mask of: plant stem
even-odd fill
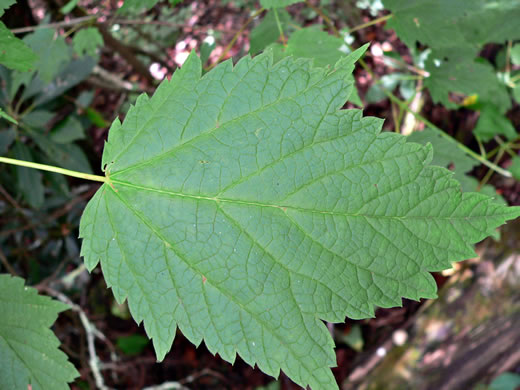
[[[389,14],[375,19],[366,23],[361,24],[350,29],[348,30],[349,34],[355,31],[357,31],[365,28],[388,20],[393,17],[393,14]]]
[[[37,169],[52,172],[74,177],[80,178],[93,181],[104,182],[108,182],[108,178],[104,176],[99,176],[65,169],[53,166],[20,160],[3,157],[0,157],[0,162],[25,167]]]
[[[414,116],[418,120],[430,127],[440,132],[440,135],[445,138],[455,142],[458,148],[462,150],[469,155],[492,170],[506,177],[512,177],[512,173],[500,167],[495,163],[488,160],[464,145],[455,140],[449,135],[437,126],[421,115],[413,110],[404,102],[397,97],[391,92],[384,88],[381,89],[389,99]],[[370,68],[362,58],[357,62],[359,62],[364,69],[369,73],[374,80],[379,80],[378,76],[374,74]]]
[[[234,36],[231,41],[226,47],[222,53],[219,57],[216,62],[205,68],[206,72],[214,68],[222,59],[226,57],[226,56],[233,46],[238,38],[243,32],[250,23],[259,15],[264,11],[264,8],[261,8],[255,12],[241,27]]]
[[[441,136],[452,141],[454,140],[453,138],[437,126],[421,115],[417,113],[410,109],[407,105],[394,95],[390,92],[383,90],[389,99],[393,101],[412,114],[418,120],[422,122],[428,126],[439,131]],[[498,166],[497,164],[490,161],[476,153],[472,150],[459,142],[455,140],[457,146],[460,149],[492,170],[506,177],[512,177],[512,174],[508,171]]]
[[[286,41],[283,29],[280,22],[278,13],[276,8],[273,9],[273,10],[275,17],[276,22],[278,30],[279,30],[280,38],[282,40],[282,44],[285,46],[286,45]]]
[[[14,34],[18,34],[22,33],[31,32],[35,30],[46,28],[54,28],[70,26],[83,23],[89,21],[96,19],[96,15],[85,16],[76,18],[66,21],[59,22],[47,24],[42,24],[34,26],[24,27],[10,30]]]

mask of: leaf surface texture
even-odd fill
[[[479,194],[463,194],[448,170],[428,165],[432,157],[431,148],[407,142],[403,136],[381,132],[381,119],[362,116],[361,110],[340,110],[354,88],[350,73],[365,48],[341,59],[334,68],[313,68],[310,61],[288,57],[274,64],[270,52],[232,64],[226,61],[201,77],[201,62],[193,53],[169,81],[164,81],[151,98],[142,94],[123,122],[113,122],[103,156],[103,166],[109,179],[89,203],[81,220],[82,252],[89,270],[100,262],[105,278],[120,303],[127,298],[134,320],[143,323],[161,361],[170,349],[177,327],[197,346],[203,341],[210,351],[233,363],[237,353],[250,365],[256,365],[269,375],[277,376],[281,368],[295,383],[315,389],[338,388],[330,369],[335,363],[333,340],[322,320],[334,322],[374,316],[374,306],[388,307],[401,305],[401,298],[436,297],[436,285],[429,272],[449,268],[451,262],[474,256],[472,244],[490,234],[495,227],[518,215],[520,210],[494,204],[490,198]]]

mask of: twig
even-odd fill
[[[54,28],[65,27],[83,23],[87,21],[95,20],[97,16],[91,15],[76,18],[65,21],[58,22],[25,27],[13,29],[10,30],[14,34],[18,34],[30,32],[40,29],[49,28]]]
[[[348,30],[349,34],[356,31],[366,28],[371,26],[385,21],[388,20],[393,17],[393,14],[389,14],[372,20],[366,23],[361,24],[350,29]]]
[[[86,332],[89,355],[89,365],[93,374],[97,388],[104,390],[109,390],[109,388],[105,385],[103,377],[101,373],[99,362],[96,351],[94,341],[96,337],[103,341],[108,342],[107,338],[90,322],[84,311],[64,294],[45,285],[42,290],[66,304],[70,306],[72,310],[78,313],[81,322]]]
[[[0,260],[2,264],[8,271],[12,276],[18,276],[17,272],[14,269],[8,261],[2,250],[0,248]]]
[[[410,113],[418,120],[422,122],[426,125],[434,129],[439,131],[441,136],[452,141],[454,141],[453,137],[452,137],[430,121],[410,108],[407,104],[397,97],[390,91],[383,87],[382,89],[385,95],[392,101],[399,105],[403,109]],[[504,169],[493,163],[459,142],[455,141],[457,146],[460,149],[475,159],[489,168],[505,177],[512,177],[512,173]],[[379,78],[370,68],[362,58],[358,62],[371,76],[375,80],[379,80]]]
[[[131,83],[120,78],[114,74],[109,72],[100,66],[96,65],[93,69],[92,73],[97,76],[106,81],[112,84],[122,90],[130,92],[135,92],[135,88]]]
[[[235,43],[238,38],[251,22],[259,15],[264,11],[264,8],[261,8],[258,10],[245,22],[244,23],[239,30],[234,36],[231,41],[226,47],[222,53],[215,62],[206,68],[205,70],[208,71],[212,69],[225,58]]]
[[[282,27],[280,21],[277,9],[275,7],[273,10],[275,17],[276,22],[278,30],[279,30],[279,35],[283,45],[286,46],[286,40],[284,32]]]
[[[390,60],[390,62],[392,62],[404,67],[414,73],[415,73],[423,78],[431,76],[430,75],[430,73],[422,69],[416,67],[398,59],[387,56],[385,56],[385,59]]]
[[[159,385],[154,386],[150,386],[142,389],[143,390],[189,390],[189,389],[178,382],[168,381],[170,382],[165,382]]]

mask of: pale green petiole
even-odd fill
[[[31,168],[62,174],[69,176],[80,178],[93,181],[104,182],[108,182],[108,177],[95,175],[74,171],[53,166],[20,160],[3,157],[0,157],[0,162],[15,165]]]

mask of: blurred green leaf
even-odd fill
[[[30,112],[23,116],[21,120],[24,124],[30,127],[35,128],[45,128],[48,122],[53,119],[56,113],[44,109],[35,110]]]
[[[25,72],[35,68],[38,57],[34,51],[25,43],[21,40],[15,37],[13,33],[0,21],[0,64],[12,69]]]
[[[304,1],[302,0],[260,0],[260,3],[262,7],[267,9],[274,8],[281,8],[297,3]]]
[[[90,164],[82,149],[74,144],[59,144],[54,142],[47,137],[39,134],[32,130],[30,134],[32,138],[41,150],[53,161],[60,167],[86,173],[92,173]]]
[[[14,118],[9,115],[1,108],[0,109],[0,117],[5,119],[10,122],[17,125],[18,123]]]
[[[434,102],[440,102],[448,108],[455,109],[459,107],[459,102],[453,100],[452,93],[462,99],[468,96],[476,94],[481,102],[494,104],[495,106],[500,108],[500,112],[506,112],[511,106],[511,100],[505,86],[499,82],[497,76],[493,67],[484,60],[480,61],[476,61],[470,56],[458,47],[453,49],[438,51],[432,53],[426,63],[426,69],[431,75],[424,80],[425,85],[429,90]]]
[[[116,342],[117,345],[121,351],[128,356],[132,356],[139,355],[149,343],[149,339],[146,337],[138,334],[134,334],[134,335],[119,337]]]
[[[520,84],[517,84],[513,90],[513,97],[518,104],[520,104]]]
[[[250,54],[256,54],[264,49],[269,45],[277,41],[280,35],[278,28],[274,11],[268,11],[260,23],[256,27],[252,29],[250,36]],[[281,26],[284,33],[288,31],[288,23],[291,22],[291,18],[289,14],[286,10],[282,9],[277,11]]]
[[[362,336],[361,327],[358,325],[353,325],[348,334],[343,337],[342,341],[344,342],[356,351],[360,351],[362,350],[364,345],[364,341]]]
[[[104,43],[103,37],[96,27],[92,27],[81,29],[81,30],[74,34],[73,41],[73,45],[75,53],[79,56],[87,55],[91,56],[95,56],[98,48],[102,47]]]
[[[42,29],[38,29],[24,38],[24,42],[28,44],[37,54],[39,57],[34,66],[43,82],[49,83],[60,71],[63,65],[70,60],[70,51],[63,36],[59,35],[55,37],[56,33],[54,29],[43,28]]]
[[[512,47],[510,55],[511,61],[513,65],[520,65],[520,43],[517,43]]]
[[[61,144],[66,144],[80,139],[84,139],[85,135],[84,128],[76,117],[70,115],[65,119],[57,124],[55,128],[51,130],[50,134],[50,138],[53,142]]]
[[[516,390],[520,385],[520,375],[513,373],[507,372],[500,375],[491,382],[488,390]]]
[[[16,0],[0,0],[0,17],[4,14],[4,10],[8,8],[12,5],[15,4]]]
[[[208,36],[203,42],[200,49],[200,55],[201,61],[204,65],[208,60],[210,55],[216,46],[215,39],[213,36]]]
[[[67,14],[71,12],[77,5],[79,1],[80,0],[71,0],[61,8],[60,11],[63,14]]]
[[[518,136],[514,127],[510,120],[500,113],[499,109],[495,105],[485,104],[482,108],[479,119],[473,132],[474,135],[479,137],[482,141],[487,142],[497,135],[503,135],[509,140],[513,140]]]
[[[94,109],[89,107],[85,111],[87,118],[95,125],[100,128],[109,127],[111,123],[105,120],[100,112]]]
[[[342,39],[331,35],[324,31],[316,27],[308,27],[296,31],[292,34],[287,43],[286,51],[286,55],[291,55],[297,58],[309,58],[314,59],[314,65],[321,67],[329,65],[333,65],[342,57],[347,53],[340,50],[345,45]]]
[[[509,170],[512,174],[517,180],[520,180],[520,157],[518,156],[514,156],[512,159],[512,163],[510,167],[509,166]]]
[[[38,170],[17,166],[13,167],[15,174],[17,187],[24,200],[32,207],[37,209],[43,205],[44,199],[44,187],[42,183],[42,175]],[[20,160],[29,161],[34,161],[30,149],[24,144],[17,141],[12,149],[13,157]]]
[[[123,4],[117,12],[120,13],[138,13],[146,11],[152,8],[157,4],[159,0],[125,0]]]
[[[13,128],[9,128],[9,129],[0,130],[0,155],[5,155],[7,152],[9,147],[14,141],[16,137],[16,132]]]

